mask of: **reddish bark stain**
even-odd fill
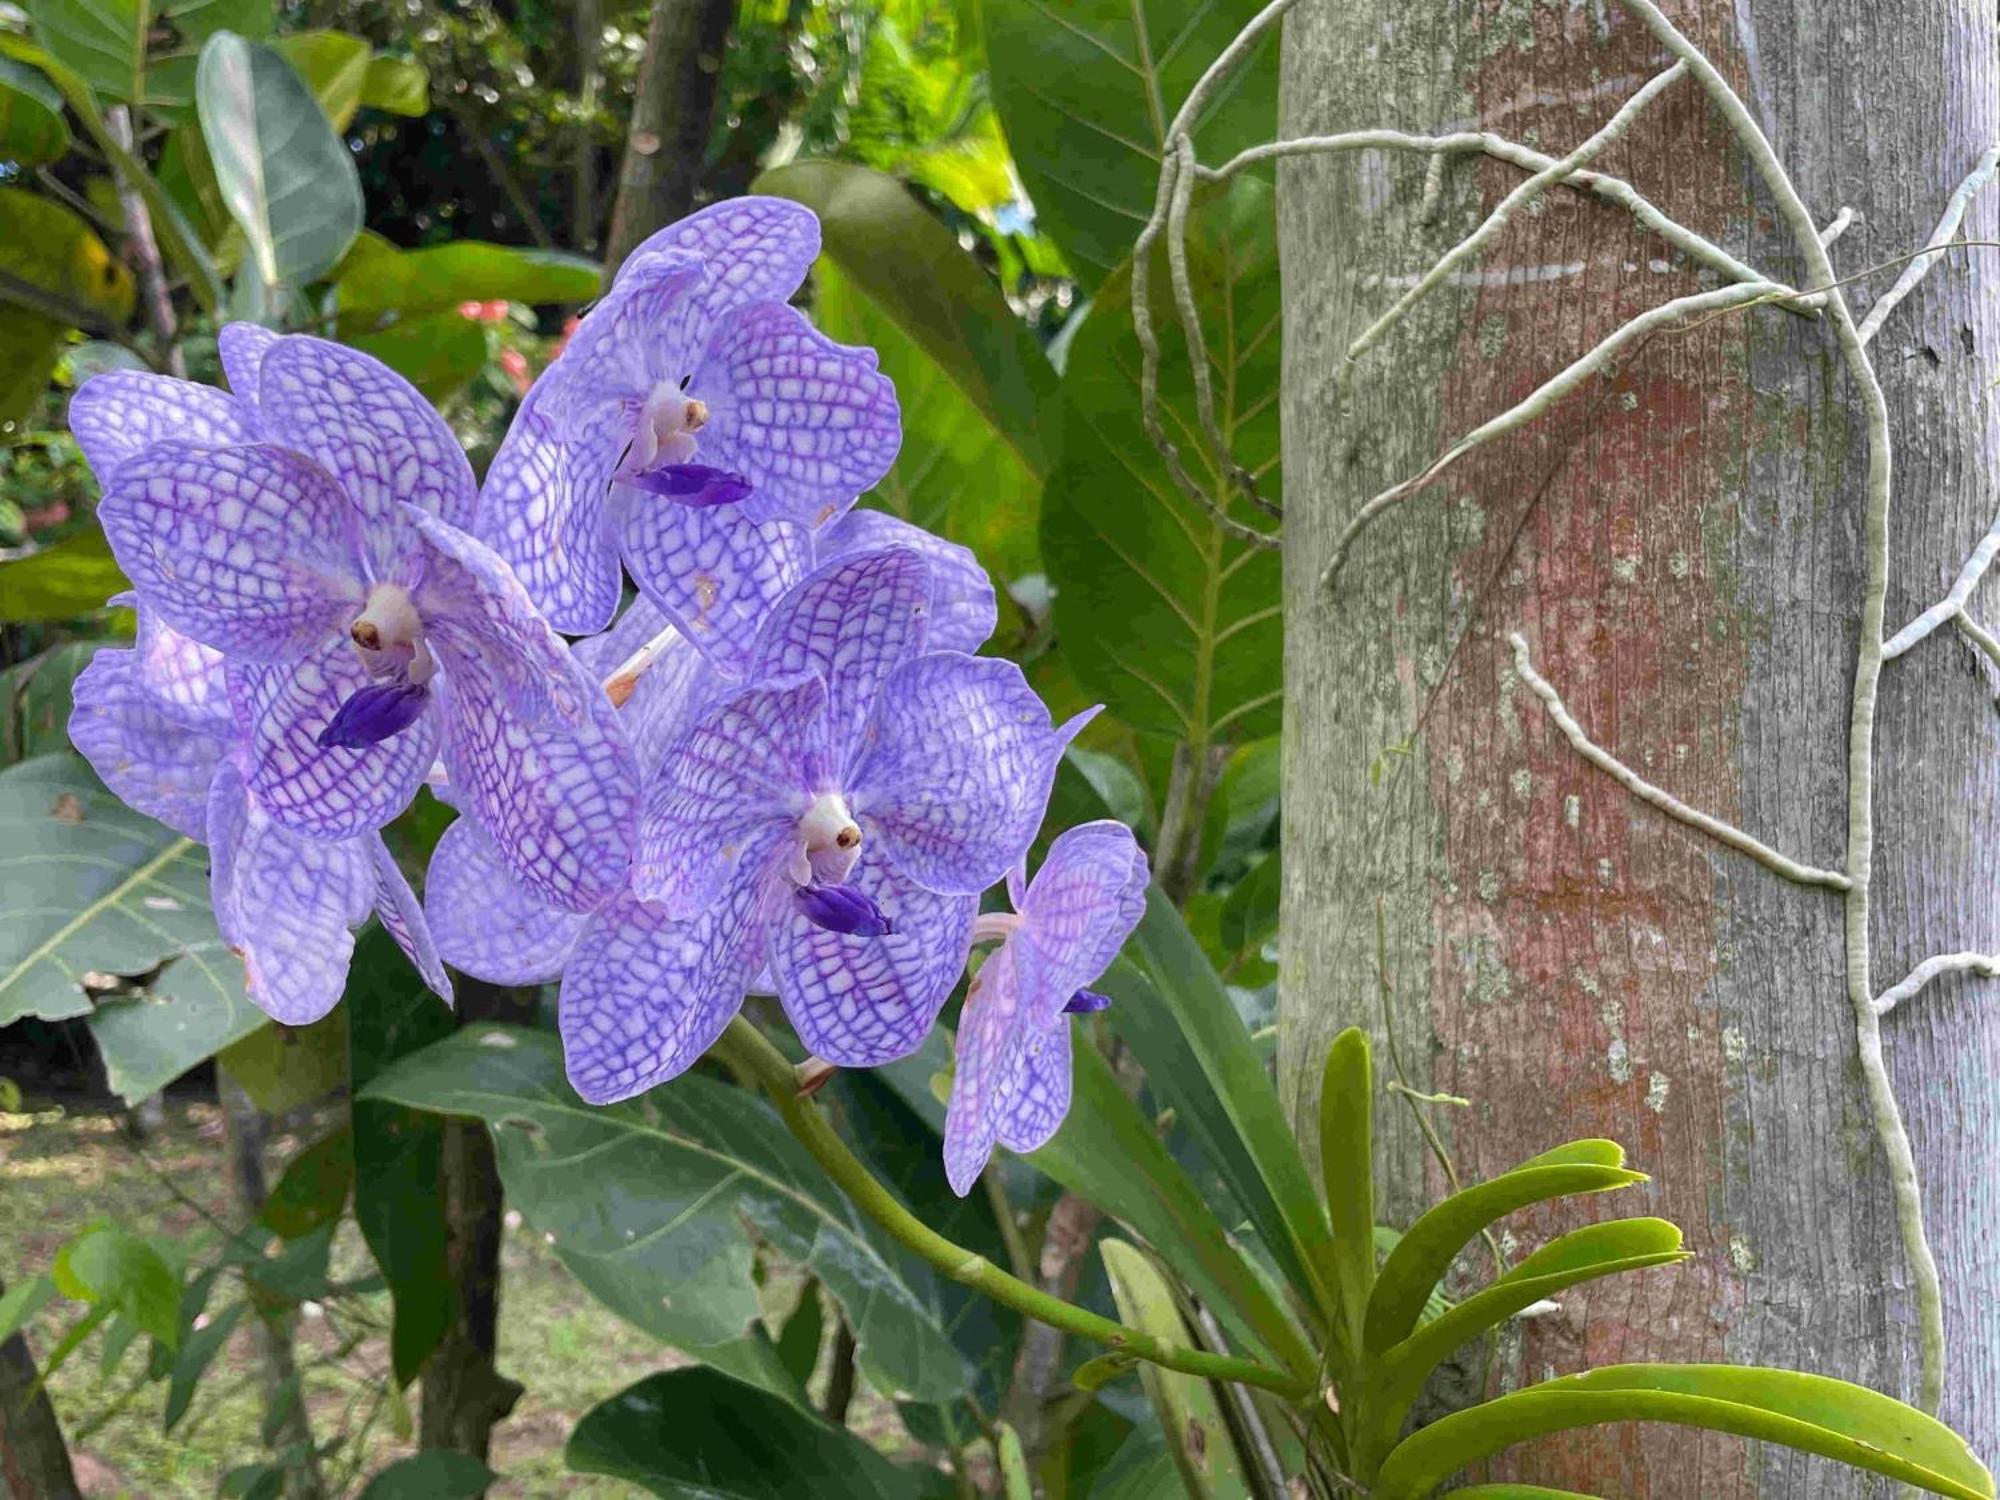
[[[1506,634],[1523,631],[1537,663],[1594,739],[1685,800],[1727,819],[1737,815],[1734,713],[1746,671],[1741,629],[1723,581],[1711,576],[1713,533],[1733,526],[1733,493],[1753,424],[1744,376],[1746,323],[1739,315],[1656,336],[1539,423],[1467,461],[1436,503],[1464,502],[1484,513],[1481,537],[1454,558],[1455,594],[1473,602],[1468,640],[1444,678],[1425,748],[1445,842],[1432,987],[1436,1086],[1476,1100],[1452,1125],[1460,1172],[1476,1179],[1567,1139],[1605,1135],[1623,1142],[1651,1185],[1517,1216],[1507,1226],[1525,1248],[1596,1218],[1655,1213],[1683,1225],[1696,1261],[1570,1292],[1558,1313],[1528,1323],[1508,1385],[1622,1360],[1717,1360],[1741,1290],[1728,1258],[1729,1227],[1713,1218],[1726,1134],[1719,1022],[1707,998],[1718,931],[1710,847],[1580,760],[1513,673]],[[1439,447],[1520,398],[1637,312],[1705,285],[1620,210],[1559,191],[1488,250],[1483,269],[1583,263],[1582,274],[1481,285],[1443,401]],[[1608,41],[1588,7],[1506,7],[1509,28],[1532,25],[1533,45],[1491,16],[1494,50],[1467,79],[1478,123],[1558,155],[1589,134],[1667,61],[1652,38],[1614,9]],[[1741,1444],[1657,1427],[1625,1427],[1541,1440],[1494,1463],[1492,1476],[1657,1499],[1751,1495]],[[1696,85],[1684,81],[1653,105],[1597,165],[1627,178],[1671,215],[1726,244],[1739,238],[1751,212],[1725,132]],[[1520,181],[1519,172],[1488,162],[1479,168],[1486,207]],[[1732,38],[1695,29],[1713,57],[1733,56]]]

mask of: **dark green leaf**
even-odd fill
[[[581,303],[597,296],[602,284],[602,267],[584,258],[560,252],[519,248],[466,240],[410,251],[401,250],[372,233],[364,233],[338,269],[337,302],[345,331],[365,332],[390,313],[406,318],[435,313],[452,313],[465,301],[500,300],[530,304]]]
[[[258,1216],[260,1222],[286,1240],[301,1238],[338,1219],[345,1207],[354,1176],[353,1131],[342,1126],[297,1155],[286,1168]]]
[[[197,48],[217,31],[228,30],[258,41],[269,35],[275,23],[275,6],[271,0],[165,0],[158,8],[167,17],[171,19],[183,42]]]
[[[264,1463],[239,1466],[229,1471],[222,1480],[217,1491],[219,1500],[281,1500],[286,1473],[282,1466]]]
[[[1056,594],[1053,620],[1077,680],[1132,729],[1204,745],[1260,739],[1278,730],[1282,644],[1278,553],[1226,535],[1205,509],[1181,492],[1144,429],[1139,392],[1140,353],[1131,322],[1129,268],[1121,268],[1103,288],[1070,353],[1064,389],[1069,399],[1057,466],[1043,495],[1042,551]],[[1279,500],[1277,395],[1280,366],[1280,302],[1270,195],[1259,184],[1245,183],[1195,216],[1190,262],[1214,373],[1218,418],[1237,461],[1254,474],[1265,498]],[[1245,523],[1270,524],[1226,480],[1213,460],[1195,414],[1191,365],[1171,307],[1163,257],[1152,279],[1163,350],[1159,381],[1163,422],[1186,467],[1205,492]]]
[[[1660,1421],[1741,1435],[1819,1454],[1960,1500],[1991,1500],[1994,1481],[1961,1438],[1934,1419],[1885,1396],[1845,1382],[1797,1372],[1721,1365],[1622,1365],[1547,1381],[1442,1418],[1403,1440],[1384,1464],[1373,1492],[1381,1500],[1418,1500],[1458,1469],[1528,1438],[1557,1431],[1628,1421]]]
[[[99,95],[111,103],[141,103],[146,97],[147,36],[152,8],[147,0],[29,0],[27,7],[36,39],[54,58],[77,74]]]
[[[1018,170],[1036,208],[1038,227],[1052,235],[1085,285],[1095,285],[1126,258],[1155,201],[1165,130],[1198,78],[1262,7],[1257,0],[1069,0],[1055,7],[1040,0],[983,0],[982,9],[994,100]],[[1204,161],[1214,162],[1274,136],[1277,114],[1277,31],[1274,27],[1252,56],[1193,123]]]
[[[324,275],[340,260],[362,227],[362,198],[355,161],[304,82],[278,51],[220,31],[203,48],[196,86],[201,125],[224,203],[246,236],[256,270],[267,288],[295,290]]]
[[[1367,1034],[1351,1026],[1334,1038],[1324,1066],[1319,1123],[1321,1166],[1333,1238],[1332,1261],[1346,1327],[1356,1350],[1375,1276],[1373,1165],[1372,1137],[1374,1094],[1371,1048]]]
[[[916,1500],[924,1491],[917,1474],[892,1464],[859,1439],[761,1391],[709,1370],[697,1368],[652,1375],[590,1410],[575,1427],[564,1453],[570,1470],[621,1478],[667,1500],[785,1500],[798,1496],[866,1496],[889,1500]]]
[[[1157,1425],[1149,1423],[1132,1430],[1088,1491],[1088,1500],[1159,1500],[1174,1493],[1181,1483],[1174,1459]]]
[[[275,1024],[256,1030],[230,1046],[219,1059],[260,1110],[278,1116],[316,1102],[348,1081],[348,1018],[345,1009],[337,1009],[318,1022],[296,1027]]]
[[[174,1360],[162,1422],[164,1430],[171,1431],[186,1413],[202,1378],[225,1344],[249,1304],[237,1302],[224,1309],[209,1321],[189,1334]]]
[[[420,117],[430,111],[429,76],[424,66],[418,62],[393,56],[377,55],[370,60],[361,94],[361,102],[364,106],[403,116]]]
[[[1644,1174],[1603,1164],[1537,1165],[1529,1164],[1448,1197],[1421,1216],[1402,1237],[1381,1268],[1365,1319],[1365,1347],[1370,1354],[1382,1354],[1409,1334],[1432,1291],[1464,1246],[1479,1232],[1501,1218],[1531,1204],[1560,1197],[1609,1191],[1647,1181]]]
[[[72,684],[104,642],[84,641],[64,644],[0,673],[0,766],[11,765],[30,758],[65,752],[69,745],[67,727],[73,707]]]
[[[809,1381],[817,1367],[825,1324],[824,1312],[817,1282],[809,1279],[804,1285],[796,1308],[784,1323],[776,1344],[777,1354],[788,1375],[802,1387]]]
[[[362,1491],[360,1500],[475,1500],[497,1477],[486,1465],[467,1455],[441,1450],[431,1450],[394,1462],[376,1474]]]
[[[378,332],[352,335],[346,342],[384,362],[414,384],[432,403],[441,404],[465,389],[479,374],[487,361],[486,335],[479,325],[452,311],[403,320]]]
[[[1513,1483],[1499,1483],[1455,1489],[1445,1493],[1441,1500],[1602,1500],[1602,1497],[1571,1491],[1563,1491],[1539,1486]]]
[[[0,159],[8,159],[23,167],[57,161],[69,150],[71,137],[63,112],[61,96],[39,72],[9,58],[0,57]]]
[[[83,218],[65,205],[18,188],[0,187],[0,362],[0,424],[17,420],[41,399],[69,329],[80,326],[99,332],[120,328],[130,316],[137,295],[130,275]],[[48,604],[31,573],[21,579],[19,604],[13,583],[0,593],[0,619],[61,618],[35,610]],[[15,40],[0,34],[0,61],[16,67]],[[85,607],[101,606],[102,596]]]
[[[566,1082],[559,1042],[547,1033],[485,1024],[465,1029],[378,1075],[363,1097],[484,1119],[493,1131],[502,1178],[509,1196],[585,1285],[623,1317],[671,1342],[709,1345],[737,1339],[757,1312],[743,1217],[775,1248],[805,1264],[842,1304],[858,1338],[861,1368],[878,1388],[928,1402],[947,1399],[965,1390],[969,1371],[932,1309],[904,1276],[900,1252],[836,1190],[761,1100],[702,1075],[688,1075],[637,1100],[598,1109],[583,1104]]]
[[[1223,945],[1233,955],[1255,955],[1278,930],[1282,889],[1282,856],[1274,850],[1250,868],[1248,873],[1227,894],[1219,916],[1219,931]]]
[[[19,558],[0,562],[0,620],[11,622],[65,620],[103,610],[107,599],[128,585],[101,531],[93,527]]]
[[[261,1292],[283,1304],[296,1304],[310,1300],[322,1300],[331,1295],[330,1262],[333,1236],[338,1227],[337,1221],[327,1221],[295,1239],[278,1241],[274,1252],[249,1259],[244,1273]]]
[[[0,1343],[4,1342],[29,1323],[56,1295],[55,1283],[47,1273],[42,1273],[6,1289],[0,1296]]]

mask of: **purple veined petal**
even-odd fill
[[[648,792],[633,875],[634,890],[673,919],[684,920],[709,909],[735,879],[740,856],[772,836],[791,831],[809,804],[811,792],[824,783],[824,686],[817,677],[807,676],[744,689],[711,708],[670,749]]]
[[[357,515],[337,486],[308,458],[264,444],[222,449],[161,441],[126,461],[107,488],[97,514],[118,561],[145,603],[174,628],[235,658],[293,662],[317,648],[331,634],[343,635],[365,599]]]
[[[749,981],[762,960],[770,921],[770,872],[783,854],[782,840],[768,838],[747,853],[734,879],[708,912],[679,923],[627,890],[590,920],[564,973],[559,1002],[559,1020],[569,1081],[587,1102],[604,1104],[631,1097],[685,1071],[709,1048],[739,1010]]]
[[[137,621],[134,645],[137,672],[143,684],[165,709],[192,727],[205,728],[219,737],[233,737],[233,721],[227,693],[223,655],[175,630],[134,599]]]
[[[1029,1022],[1021,1032],[1018,1067],[1000,1102],[996,1120],[999,1142],[1019,1154],[1038,1150],[1058,1131],[1070,1107],[1072,1088],[1071,1022],[1060,1015],[1054,1023],[1042,1027]]]
[[[660,468],[629,476],[621,482],[636,490],[696,509],[706,509],[740,502],[751,493],[752,486],[744,477],[699,464],[670,464]]]
[[[587,700],[600,694],[579,692],[567,645],[542,616],[505,562],[479,540],[424,512],[408,508],[406,515],[422,539],[425,579],[412,598],[429,636],[450,661],[478,655],[495,681],[504,684],[513,713],[531,720],[553,719],[558,725],[576,727],[587,717]]]
[[[244,733],[249,790],[273,819],[300,833],[319,839],[351,838],[385,825],[409,806],[438,752],[440,718],[435,706],[405,730],[377,744],[360,748],[325,747],[318,739],[351,696],[373,684],[349,641],[336,637],[303,661],[287,664],[231,663],[226,672],[235,716]]]
[[[570,911],[593,911],[626,885],[640,788],[633,749],[615,708],[573,659],[564,656],[567,687],[587,708],[576,727],[538,726],[522,720],[510,705],[511,686],[497,677],[484,657],[448,660],[442,700],[447,774],[460,805],[483,822],[504,864],[518,880],[551,905]]]
[[[224,326],[218,336],[218,350],[230,390],[242,404],[246,419],[262,433],[263,429],[256,412],[263,359],[280,336],[271,330],[255,323],[233,322]]]
[[[709,316],[752,302],[787,300],[797,290],[820,249],[820,228],[816,215],[792,200],[763,196],[744,196],[713,204],[658,231],[629,254],[614,282],[614,287],[627,283],[628,277],[677,252],[697,254],[713,266],[711,278],[699,291]]]
[[[307,454],[333,475],[365,518],[364,535],[375,580],[413,581],[414,546],[403,507],[410,504],[459,526],[471,523],[478,491],[470,464],[451,429],[410,383],[371,355],[305,334],[279,338],[261,361],[258,405],[260,421],[273,439]]]
[[[755,488],[743,506],[755,519],[787,519],[815,527],[839,514],[887,473],[901,444],[900,414],[893,383],[876,368],[874,352],[837,344],[814,329],[796,309],[775,301],[735,309],[719,325],[702,366],[696,391],[708,404],[709,418],[698,439],[701,462],[745,476]]]
[[[694,294],[711,271],[698,256],[678,253],[657,255],[619,279],[615,287],[586,314],[555,365],[541,379],[558,381],[542,408],[565,441],[583,436],[605,404],[625,404],[633,413],[661,381],[677,382],[693,371],[709,335]]]
[[[778,600],[811,571],[811,538],[804,528],[783,521],[761,522],[750,517],[742,506],[696,509],[622,488],[616,508],[622,556],[637,586],[722,672],[742,678],[756,635]]]
[[[126,803],[189,838],[204,841],[210,788],[228,742],[213,732],[194,726],[162,704],[142,681],[137,653],[125,648],[105,648],[98,651],[73,684],[73,709],[68,728],[71,741],[109,788]]]
[[[259,441],[255,425],[236,398],[212,387],[149,372],[116,369],[92,377],[81,386],[69,404],[69,425],[100,485],[108,485],[123,463],[155,442],[173,441],[210,446],[243,445]]]
[[[910,881],[880,851],[865,848],[849,882],[879,907],[892,926],[889,932],[873,936],[849,936],[818,925],[791,900],[775,920],[769,955],[775,987],[794,1029],[811,1052],[841,1066],[876,1066],[907,1055],[921,1045],[964,969],[978,903],[975,896],[938,896]]]
[[[514,571],[527,593],[555,629],[574,635],[600,631],[615,614],[622,589],[616,542],[605,516],[606,490],[630,433],[632,417],[616,403],[599,403],[579,422],[576,434],[566,439],[558,430],[550,410],[561,384],[554,369],[541,377],[523,401],[486,475],[473,529]]]
[[[372,834],[362,838],[376,876],[374,909],[378,918],[432,992],[450,1006],[455,1002],[452,986],[422,906],[380,835]]]
[[[1125,825],[1102,819],[1068,829],[1055,840],[1018,909],[1024,920],[1008,940],[1015,949],[1030,1024],[1038,1028],[1052,1026],[1075,995],[1107,970],[1144,913],[1149,869],[1146,855]]]
[[[1024,855],[1042,820],[1067,730],[1052,729],[1046,709],[1013,662],[935,652],[905,662],[889,675],[867,727],[863,754],[848,783],[848,803],[870,837],[883,839],[897,864],[918,883],[943,893],[977,894],[1003,877]]]
[[[811,672],[827,685],[827,737],[837,778],[845,772],[859,746],[863,726],[886,679],[900,663],[924,651],[931,582],[928,566],[919,554],[902,548],[854,554],[827,563],[778,602],[761,631],[748,675],[753,681]]]
[[[657,607],[643,597],[636,598],[610,631],[572,646],[577,661],[594,680],[609,687],[609,678],[638,652],[668,635],[656,648],[650,664],[633,682],[624,702],[617,705],[632,742],[643,783],[650,780],[672,744],[717,697],[735,686],[716,675],[700,652],[676,630]]]
[[[376,894],[377,874],[364,839],[319,840],[298,836],[267,818],[232,767],[225,767],[216,778],[210,809],[212,902],[222,935],[245,964],[247,994],[260,1008],[285,1025],[304,1025],[322,1018],[337,1004],[343,992],[354,944],[353,929],[366,920]]]
[[[956,1062],[947,1106],[944,1152],[948,1181],[957,1195],[966,1196],[987,1164],[997,1141],[1001,1108],[1016,1084],[1022,1064],[1023,1033],[1020,1026],[1018,994],[1009,949],[1005,944],[989,956],[967,992],[956,1037]]]
[[[927,641],[928,650],[974,652],[990,638],[998,623],[997,597],[992,581],[970,548],[945,540],[889,513],[858,506],[814,533],[815,559],[821,566],[837,557],[899,545],[918,552],[930,567],[931,593]]]
[[[559,977],[590,917],[551,908],[512,876],[478,820],[462,816],[447,829],[435,848],[425,879],[425,910],[439,951],[445,960],[466,973],[501,985],[541,984]]]

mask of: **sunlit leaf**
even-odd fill
[[[352,334],[371,330],[389,313],[405,318],[453,311],[463,302],[496,300],[534,304],[582,303],[598,295],[602,282],[601,266],[585,258],[561,252],[504,246],[465,239],[412,251],[399,249],[376,234],[364,232],[339,267],[335,294],[344,332]]]
[[[272,46],[289,62],[320,105],[335,132],[345,131],[360,106],[370,65],[371,48],[364,39],[334,30],[314,30],[289,34],[277,40]]]
[[[17,558],[0,561],[0,620],[11,622],[66,620],[103,610],[108,599],[128,586],[102,532],[94,527]]]
[[[362,87],[361,102],[364,106],[407,117],[420,117],[430,111],[429,76],[425,66],[412,60],[384,55],[371,57]]]

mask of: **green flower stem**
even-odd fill
[[[906,1248],[945,1275],[1026,1316],[1145,1361],[1186,1374],[1256,1386],[1303,1403],[1315,1394],[1312,1383],[1255,1361],[1179,1346],[1054,1297],[999,1269],[982,1256],[941,1236],[911,1213],[851,1151],[816,1104],[798,1096],[793,1065],[747,1021],[738,1016],[715,1045],[711,1055],[765,1091],[791,1132],[852,1202]]]

